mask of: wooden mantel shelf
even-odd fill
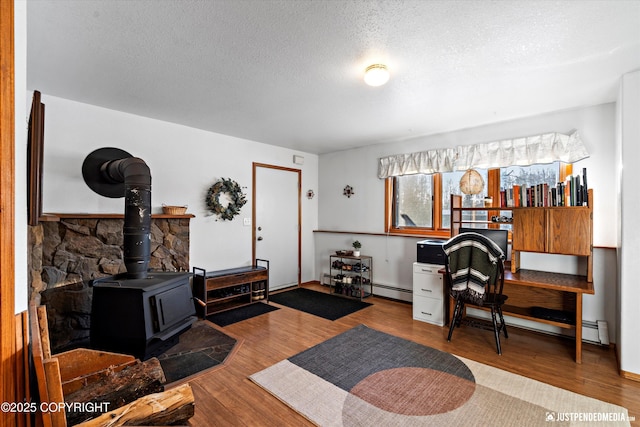
[[[39,218],[39,222],[58,222],[63,219],[123,219],[125,214],[121,213],[120,214],[114,213],[44,213]],[[181,215],[160,214],[151,214],[151,218],[166,219],[179,219],[183,218],[187,219],[194,218],[195,215],[186,213]]]

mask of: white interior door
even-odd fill
[[[254,164],[254,218],[253,223],[254,253],[255,258],[268,260],[270,269],[269,280],[270,289],[274,290],[286,287],[299,285],[300,277],[300,170],[259,164]]]

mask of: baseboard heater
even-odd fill
[[[582,336],[583,340],[591,343],[605,345],[609,345],[608,326],[606,321],[595,321],[597,322],[583,320],[582,325]]]
[[[381,288],[393,291],[403,292],[404,293],[411,294],[413,293],[412,289],[399,288],[397,287],[381,284],[375,283],[373,284],[374,290],[375,295],[375,288]],[[324,272],[321,277],[320,283],[325,286],[330,286],[331,275]]]
[[[413,293],[412,289],[407,289],[395,287],[387,285],[374,283],[373,285],[374,289],[374,295],[375,293],[375,288],[381,288],[394,291],[403,292],[408,294],[412,294]]]

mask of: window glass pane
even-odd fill
[[[395,177],[395,209],[394,227],[420,227],[431,228],[433,225],[433,218],[432,175],[418,174]]]
[[[460,180],[466,171],[459,171],[442,173],[442,196],[443,200],[442,213],[442,228],[450,228],[450,198],[451,194],[458,195],[462,195],[463,207],[480,207],[484,206],[484,199],[487,195],[487,189],[488,171],[485,169],[475,169],[482,177],[485,184],[481,193],[474,195],[466,195],[461,192],[460,187]],[[478,211],[476,212],[463,212],[463,220],[478,220],[487,221],[487,211]]]
[[[548,164],[541,164],[526,166],[513,166],[505,168],[501,168],[500,181],[501,192],[500,199],[501,206],[534,206],[548,203],[548,193],[545,194],[545,184],[549,190],[556,187],[560,174],[560,162],[555,162]]]
[[[519,185],[525,187],[530,187],[539,184],[547,184],[551,187],[555,187],[558,181],[560,168],[560,161],[548,164],[542,164],[526,166],[512,166],[505,168],[501,168],[501,189],[507,189],[513,187],[513,185]]]

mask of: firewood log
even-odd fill
[[[108,403],[107,408],[111,410],[121,407],[145,395],[162,391],[166,379],[158,358],[152,358],[144,362],[133,365],[121,371],[113,373],[72,393],[65,395],[64,399],[67,404],[80,403],[72,408],[75,410],[66,413],[67,422],[70,426],[84,421],[98,415],[92,412],[83,412],[83,406],[91,410],[91,406],[82,404],[89,402],[103,404]]]
[[[164,425],[185,424],[187,420],[193,416],[195,409],[194,397],[190,385],[187,383],[169,390],[145,396],[129,404],[77,425],[76,427],[109,427],[133,425],[142,426],[155,426]]]

